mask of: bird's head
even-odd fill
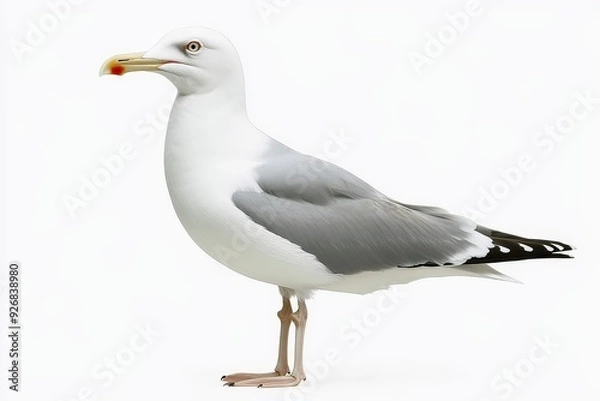
[[[178,89],[181,94],[205,93],[226,85],[243,83],[243,75],[238,54],[231,42],[219,32],[204,27],[192,27],[174,30],[162,38],[156,45],[146,52],[117,55],[106,60],[100,70],[100,75],[122,75],[129,72],[144,71],[159,73],[169,79]]]

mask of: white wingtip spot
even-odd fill
[[[552,243],[552,245],[556,247],[560,251],[564,250],[564,246],[563,248],[562,246],[555,243]]]
[[[533,250],[533,248],[532,247],[525,244],[523,244],[519,243],[520,246],[527,252],[532,252]]]
[[[498,249],[499,247],[500,252],[505,253],[509,253],[510,251],[510,249],[502,246],[498,245]]]
[[[544,245],[546,244],[542,245],[550,252],[553,252],[555,249],[552,247],[548,245]]]

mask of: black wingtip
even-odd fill
[[[573,256],[563,253],[573,251],[574,247],[559,241],[526,238],[482,227],[478,227],[477,231],[489,237],[493,241],[493,245],[486,256],[468,260],[465,264],[492,263],[533,259],[558,258],[573,258]]]

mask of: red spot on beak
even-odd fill
[[[120,76],[124,74],[125,70],[125,69],[123,66],[119,65],[113,65],[110,70],[111,74],[118,75]]]

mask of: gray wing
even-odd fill
[[[256,170],[257,183],[263,191],[236,191],[232,198],[234,204],[254,221],[274,233],[298,245],[305,251],[312,254],[330,270],[337,274],[352,274],[364,271],[374,271],[397,266],[409,267],[428,264],[439,265],[455,265],[463,263],[469,259],[486,255],[492,245],[488,237],[476,231],[476,224],[466,219],[449,214],[442,209],[404,205],[386,197],[352,174],[327,162],[291,151],[267,158]]]

